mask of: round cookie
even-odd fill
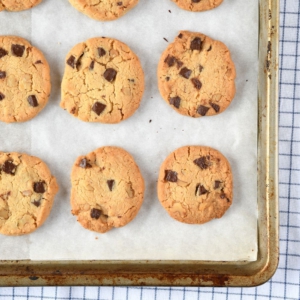
[[[9,123],[14,122],[21,122],[29,120],[36,116],[47,104],[51,89],[50,76],[50,69],[46,60],[41,51],[34,47],[27,40],[14,36],[0,36],[0,121]]]
[[[50,213],[55,196],[58,190],[58,186],[55,177],[52,176],[50,171],[46,164],[37,157],[19,153],[8,153],[0,152],[0,233],[7,235],[22,235],[32,232],[42,225]]]
[[[144,74],[138,57],[132,52],[128,46],[116,39],[104,38],[92,38],[83,43],[78,44],[67,54],[65,70],[62,83],[62,94],[61,107],[65,109],[74,116],[84,121],[90,122],[117,123],[130,117],[136,110],[139,106],[144,92]]]
[[[92,152],[85,156],[81,156],[77,158],[73,167],[71,177],[72,186],[71,197],[72,214],[76,216],[78,220],[84,228],[97,232],[104,233],[115,227],[122,227],[131,221],[137,214],[142,204],[144,195],[144,181],[139,169],[131,155],[123,149],[115,147],[103,147]]]
[[[158,66],[158,84],[160,92],[165,101],[180,114],[192,117],[212,116],[221,113],[228,107],[235,95],[235,83],[236,71],[228,49],[222,42],[216,41],[200,33],[195,33],[182,30],[173,43],[171,43],[163,53]]]
[[[0,0],[0,11],[4,10],[11,11],[20,11],[24,10],[29,9],[41,3],[42,0],[21,0],[23,1],[17,0]]]
[[[221,218],[232,203],[233,193],[233,182],[231,168],[228,161],[221,153],[214,149],[208,147],[198,146],[186,146],[176,150],[169,155],[163,163],[160,169],[158,184],[158,197],[162,205],[167,211],[171,217],[181,222],[192,224],[200,224],[205,223],[215,218]]]
[[[220,5],[223,1],[224,0],[213,0],[215,1],[207,0],[171,0],[174,2],[181,8],[190,11],[197,12],[209,10],[214,8]]]
[[[101,21],[108,21],[117,19],[121,17],[138,4],[139,0],[109,0],[99,1],[95,5],[95,1],[89,0],[69,0],[70,3],[78,10],[91,18]]]

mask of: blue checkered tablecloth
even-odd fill
[[[77,299],[94,300],[126,300],[130,299],[139,300],[164,300],[169,299],[173,300],[220,299],[300,299],[300,256],[299,252],[300,246],[300,171],[300,41],[300,0],[281,0],[280,13],[280,89],[279,110],[280,114],[279,125],[279,154],[280,208],[280,258],[279,267],[275,275],[268,283],[256,288],[162,288],[134,287],[130,288],[120,287],[52,287],[0,288],[0,300],[23,299],[68,299],[73,300]]]

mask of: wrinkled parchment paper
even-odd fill
[[[18,237],[0,236],[0,259],[63,260],[117,259],[124,260],[150,259],[207,260],[257,260],[257,170],[256,166],[257,152],[257,60],[258,38],[258,1],[227,0],[217,9],[201,13],[193,13],[181,10],[171,0],[140,0],[139,5],[121,19],[106,23],[93,20],[75,10],[67,0],[43,0],[42,4],[31,10],[17,13],[0,12],[0,35],[17,35],[25,38],[42,50],[50,64],[52,74],[52,92],[48,106],[33,120],[22,124],[0,124],[0,151],[18,151],[37,156],[46,162],[59,182],[60,190],[49,218],[42,227],[30,235]],[[60,97],[60,83],[62,79],[66,54],[76,44],[94,36],[108,36],[123,41],[139,56],[146,75],[146,89],[140,108],[130,119],[116,125],[90,124],[77,120],[59,107]],[[236,96],[229,108],[219,116],[194,119],[179,115],[162,100],[157,88],[156,69],[161,54],[168,44],[163,38],[173,41],[179,30],[198,31],[224,42],[230,50],[237,69],[237,91]],[[101,235],[84,229],[70,213],[70,171],[76,158],[104,145],[113,145],[122,147],[131,153],[140,167],[146,182],[146,190],[144,203],[137,217],[126,226]],[[177,148],[186,145],[207,145],[219,150],[230,160],[234,177],[234,203],[223,218],[201,225],[189,225],[180,223],[170,218],[157,199],[156,186],[159,167],[167,155]]]

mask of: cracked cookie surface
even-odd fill
[[[160,60],[157,73],[159,90],[162,96],[167,103],[180,114],[192,117],[212,116],[221,113],[228,107],[235,95],[235,83],[236,71],[228,49],[222,42],[214,40],[200,33],[196,33],[187,31],[181,31],[173,43],[171,43],[163,53]]]
[[[68,0],[76,9],[85,14],[91,18],[101,21],[107,21],[114,20],[119,18],[125,14],[135,6],[138,4],[139,0],[99,0]]]
[[[77,158],[73,167],[71,177],[72,188],[71,197],[72,214],[76,216],[78,220],[84,228],[97,232],[104,233],[115,227],[122,227],[131,221],[137,214],[142,204],[144,195],[144,181],[139,169],[132,156],[123,149],[116,147],[102,147],[92,152],[85,156],[81,156]]]
[[[158,184],[158,197],[162,205],[167,211],[171,217],[181,222],[192,224],[200,224],[205,223],[215,218],[221,218],[232,203],[233,193],[233,179],[230,165],[226,158],[218,151],[210,147],[198,146],[186,146],[176,150],[169,155],[163,163],[160,169]]]
[[[132,52],[128,46],[117,40],[109,38],[92,38],[83,43],[78,44],[67,54],[66,61],[65,71],[62,83],[62,96],[61,107],[67,110],[69,113],[83,121],[90,122],[117,123],[130,117],[138,108],[144,92],[144,74],[138,57]]]
[[[7,123],[28,121],[37,115],[47,104],[51,89],[50,76],[50,68],[44,56],[41,51],[34,47],[27,40],[14,36],[0,36],[0,120]]]
[[[43,1],[41,0],[21,0],[23,1],[17,0],[0,0],[0,11],[4,10],[11,11],[20,11],[29,9],[41,3]]]
[[[223,1],[224,0],[171,0],[174,2],[181,8],[186,10],[191,11],[197,12],[209,10],[214,8],[220,5]]]
[[[0,233],[7,235],[22,235],[32,232],[42,225],[50,213],[55,196],[58,190],[58,186],[56,180],[45,163],[36,157],[25,154],[17,153],[8,153],[0,152]]]

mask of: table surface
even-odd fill
[[[280,65],[279,122],[279,185],[280,207],[280,258],[278,270],[270,281],[259,287],[253,288],[177,288],[133,287],[129,288],[123,287],[46,287],[0,288],[0,300],[21,299],[68,299],[73,300],[77,299],[94,300],[126,300],[130,299],[153,300],[164,300],[169,299],[173,300],[220,299],[295,299],[300,299],[300,255],[297,251],[300,247],[300,190],[300,166],[299,162],[300,156],[300,42],[300,0],[281,0],[280,9]]]

